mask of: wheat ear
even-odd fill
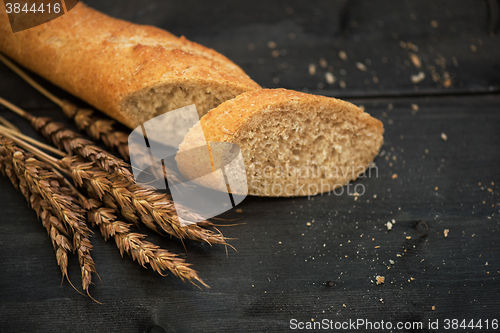
[[[163,271],[168,270],[183,281],[187,280],[196,285],[194,281],[200,282],[203,286],[208,287],[201,279],[195,271],[189,267],[190,265],[176,255],[150,242],[143,240],[147,236],[139,233],[132,233],[130,230],[130,224],[116,220],[114,209],[101,207],[97,201],[91,200],[94,207],[89,211],[88,215],[89,221],[93,224],[98,226],[105,240],[113,237],[122,257],[125,252],[134,260],[144,267],[148,264],[153,270],[163,276]]]
[[[80,262],[82,277],[82,287],[87,293],[91,282],[91,273],[96,272],[94,262],[90,254],[92,246],[88,237],[90,231],[83,220],[83,209],[79,206],[73,197],[67,195],[69,189],[62,187],[65,181],[51,171],[49,166],[42,162],[37,160],[15,146],[11,141],[0,136],[0,153],[2,157],[3,170],[8,176],[13,184],[20,189],[28,202],[38,215],[49,234],[56,252],[56,258],[64,277],[68,278],[67,271],[68,262],[67,252],[71,250],[76,251]],[[68,239],[72,237],[72,245]]]

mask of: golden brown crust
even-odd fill
[[[350,112],[355,113],[360,121],[365,121],[367,125],[375,128],[378,133],[383,134],[383,124],[378,120],[365,113],[358,107],[348,102],[329,97],[309,94],[291,90],[281,89],[262,89],[247,92],[238,96],[231,100],[225,102],[218,107],[212,110],[201,119],[201,124],[207,141],[218,142],[237,142],[240,134],[244,135],[244,129],[251,121],[252,117],[259,114],[266,109],[278,108],[283,105],[291,103],[306,105],[313,105],[322,106],[328,108],[336,108]]]
[[[138,125],[136,120],[125,112],[123,102],[129,96],[154,87],[159,84],[166,84],[174,86],[204,86],[219,87],[223,91],[230,91],[235,94],[261,87],[253,81],[237,66],[225,57],[212,50],[187,40],[183,37],[178,38],[166,31],[154,27],[139,25],[109,17],[86,6],[80,2],[77,6],[65,15],[39,26],[13,34],[5,11],[0,12],[0,50],[21,64],[132,128]]]

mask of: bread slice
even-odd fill
[[[207,174],[204,157],[196,156],[196,148],[206,144],[204,140],[208,142],[227,142],[239,145],[243,157],[248,187],[248,194],[260,196],[305,196],[331,191],[355,179],[364,172],[378,153],[383,141],[383,127],[382,123],[351,103],[331,98],[282,89],[263,89],[244,93],[229,101],[223,103],[203,117],[200,122],[191,129],[180,146],[176,159],[180,170],[188,179],[193,180]],[[220,162],[222,154],[216,145],[210,144],[213,170],[218,170],[226,161]],[[220,190],[220,185],[204,176],[202,185]]]
[[[200,116],[225,101],[247,91],[261,88],[236,65],[227,58],[211,49],[189,41],[185,37],[178,38],[166,31],[150,26],[139,25],[112,18],[90,8],[79,2],[72,10],[60,17],[39,26],[13,34],[6,11],[0,10],[0,50],[14,60],[131,128],[135,128],[144,122],[162,113],[195,103]]]

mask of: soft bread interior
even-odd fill
[[[371,117],[353,104],[326,97],[315,99],[309,95],[305,98],[300,97],[282,100],[275,103],[271,102],[261,106],[238,124],[230,135],[219,135],[217,128],[225,129],[225,115],[231,115],[229,122],[240,117],[229,112],[237,112],[235,107],[241,99],[242,114],[245,114],[245,104],[242,97],[238,97],[221,105],[202,119],[201,124],[207,141],[223,141],[235,143],[240,147],[246,171],[248,190],[248,194],[260,196],[305,196],[331,191],[355,179],[364,172],[378,153],[383,141],[383,128],[381,122]],[[201,175],[196,156],[179,158],[182,152],[203,144],[203,138],[195,126],[185,138],[180,147],[177,162],[180,170],[187,177],[194,179]],[[213,170],[219,169],[217,153],[212,150]],[[214,188],[217,187],[205,178],[202,185]],[[231,111],[224,110],[226,103],[233,105]]]
[[[157,116],[176,109],[190,105],[195,104],[200,118],[210,110],[216,107],[225,101],[231,99],[240,94],[248,90],[229,86],[210,84],[198,84],[194,85],[187,82],[176,84],[158,84],[153,87],[143,89],[124,99],[122,103],[125,116],[131,123],[141,124]]]

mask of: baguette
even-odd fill
[[[228,59],[215,51],[190,41],[183,37],[178,38],[166,31],[150,26],[139,25],[112,18],[90,8],[80,2],[73,9],[62,16],[39,26],[13,34],[4,5],[0,7],[0,51],[24,66],[129,127],[133,129],[148,120],[168,111],[195,103],[200,117],[219,104],[244,92],[261,88],[236,65]]]
[[[231,100],[226,101],[201,118],[200,122],[191,128],[181,144],[176,158],[180,172],[190,180],[197,181],[202,185],[215,189],[221,189],[215,178],[206,177],[206,169],[197,161],[204,159],[189,152],[196,152],[195,148],[205,145],[208,141],[213,171],[223,167],[225,152],[218,148],[217,142],[226,142],[238,145],[241,151],[246,171],[248,194],[260,196],[307,196],[330,191],[345,185],[363,173],[378,153],[383,141],[383,124],[351,103],[331,98],[282,89],[264,89],[244,93]]]

